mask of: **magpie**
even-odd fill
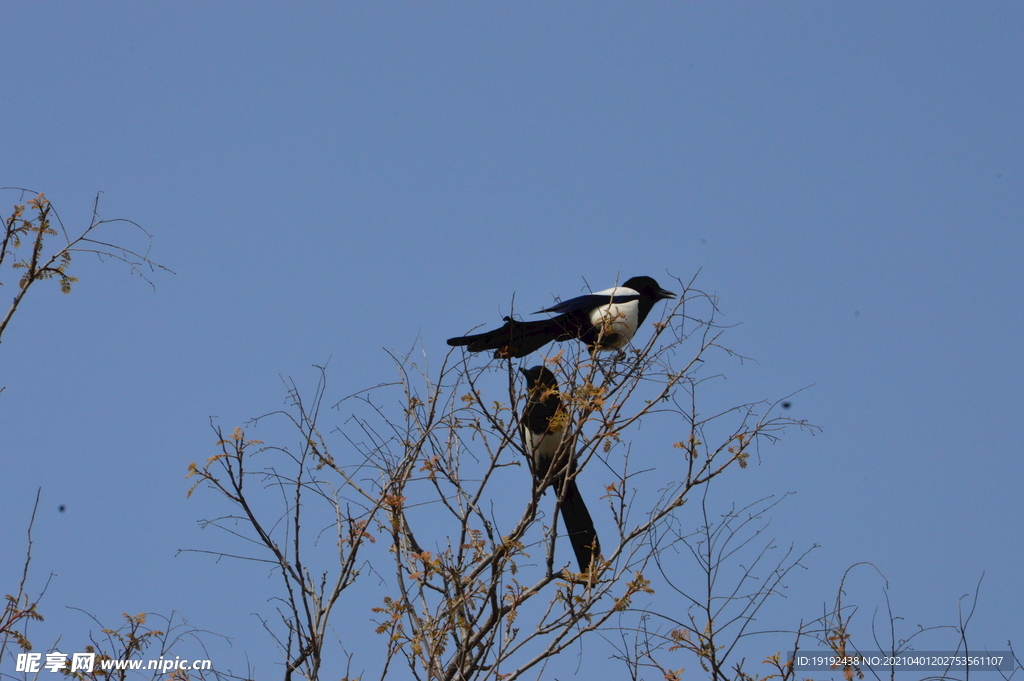
[[[628,279],[623,285],[568,300],[535,313],[554,313],[558,315],[545,320],[519,321],[505,316],[503,327],[482,333],[447,339],[448,346],[467,346],[472,353],[493,349],[495,358],[517,358],[524,357],[552,341],[563,341],[576,338],[586,344],[593,352],[599,350],[621,350],[630,340],[658,300],[674,298],[676,294],[662,289],[652,277],[642,276]]]
[[[571,442],[565,437],[568,431],[567,414],[558,393],[558,386],[554,374],[544,366],[536,366],[529,369],[520,369],[526,378],[528,395],[522,418],[524,437],[531,460],[534,483],[539,486],[552,486],[560,498],[561,515],[581,572],[588,572],[593,556],[600,556],[600,546],[593,521],[583,501],[573,475],[576,467],[576,455]]]

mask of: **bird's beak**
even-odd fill
[[[658,289],[656,293],[658,300],[664,299],[668,299],[675,298],[676,294],[672,292],[668,291],[664,289]]]

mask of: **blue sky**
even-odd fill
[[[734,471],[716,491],[723,503],[794,491],[773,516],[772,532],[781,544],[820,544],[785,605],[799,616],[817,616],[849,565],[870,560],[889,578],[891,598],[908,625],[955,622],[957,601],[984,577],[971,642],[993,650],[1024,639],[1022,460],[1016,428],[1024,416],[1020,340],[1024,326],[1024,9],[1019,3],[438,4],[2,3],[0,15],[8,37],[0,77],[6,101],[0,133],[0,185],[44,190],[71,231],[86,223],[97,191],[102,216],[135,219],[154,235],[152,257],[176,274],[154,273],[155,290],[116,264],[76,259],[79,283],[68,297],[45,285],[31,291],[0,345],[1,553],[20,556],[33,497],[42,488],[33,567],[37,587],[53,571],[36,640],[81,640],[89,624],[71,605],[112,623],[123,611],[180,612],[193,624],[235,638],[218,659],[237,669],[246,655],[266,675],[274,656],[253,612],[269,612],[266,572],[176,551],[227,547],[228,539],[196,526],[217,509],[209,494],[185,500],[187,463],[214,454],[210,416],[228,429],[284,404],[283,376],[311,389],[328,359],[329,401],[395,377],[386,349],[421,347],[435,366],[448,350],[443,340],[506,314],[512,294],[527,309],[638,274],[689,279],[719,296],[729,346],[756,362],[719,361],[715,399],[736,402],[780,397],[801,388],[790,412],[823,428],[816,437],[793,433],[748,471]],[[865,576],[856,586],[865,617],[882,601],[880,581]],[[363,626],[368,613],[353,605],[335,628]],[[4,593],[11,590],[20,565],[7,559],[0,568]]]

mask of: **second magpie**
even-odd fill
[[[569,430],[568,417],[558,393],[558,386],[554,374],[544,366],[536,366],[529,369],[520,369],[526,377],[528,396],[522,419],[524,436],[531,459],[535,485],[553,488],[559,497],[559,506],[566,530],[581,572],[587,572],[594,557],[600,555],[600,545],[593,521],[581,496],[575,480],[576,456],[573,444],[565,435]]]

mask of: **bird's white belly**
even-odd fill
[[[546,467],[554,457],[562,443],[565,433],[564,429],[551,433],[547,432],[541,433],[534,433],[524,426],[523,430],[528,447],[536,464]]]
[[[604,329],[600,339],[600,349],[621,349],[627,345],[637,330],[638,324],[638,301],[634,300],[619,304],[609,304],[598,307],[590,312],[591,323],[595,326],[600,326]]]

